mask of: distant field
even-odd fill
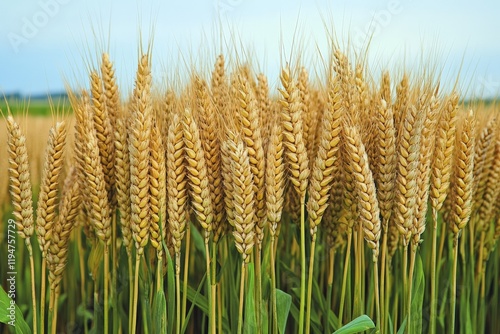
[[[46,99],[35,99],[31,100],[27,99],[10,99],[6,101],[4,100],[0,101],[0,108],[4,114],[7,113],[7,104],[13,115],[25,114],[27,110],[30,116],[42,116],[51,115],[51,111],[59,114],[62,112],[66,113],[71,112],[70,104],[68,99],[59,97],[52,100]]]

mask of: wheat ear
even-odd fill
[[[115,174],[116,180],[115,184],[117,197],[118,206],[120,214],[120,221],[123,243],[129,257],[132,257],[132,249],[133,245],[132,241],[131,224],[130,220],[131,212],[130,187],[131,182],[130,175],[130,160],[128,147],[126,121],[124,117],[120,115],[117,118],[115,124]]]
[[[7,116],[8,141],[10,194],[11,194],[13,209],[13,214],[16,224],[19,236],[24,239],[27,245],[31,245],[30,239],[34,232],[33,217],[32,191],[30,178],[29,161],[26,145],[26,138],[15,121],[12,116]]]
[[[427,209],[429,197],[431,170],[432,154],[434,150],[437,119],[439,110],[438,107],[438,101],[435,95],[433,95],[428,103],[424,102],[426,96],[421,97],[420,108],[421,112],[426,114],[424,121],[421,138],[421,142],[419,155],[418,172],[419,174],[417,184],[418,187],[414,222],[412,234],[412,242],[417,246],[420,242],[420,237],[425,230]]]
[[[112,198],[114,184],[114,150],[113,131],[110,118],[106,106],[106,96],[104,93],[103,81],[96,71],[92,71],[90,76],[91,78],[92,107],[93,127],[94,125],[99,151],[100,161],[102,168],[104,174],[107,194]]]
[[[352,126],[345,126],[346,149],[350,159],[349,161],[352,167],[358,200],[358,206],[365,239],[369,247],[373,252],[373,261],[378,262],[379,242],[381,230],[380,212],[376,195],[375,186],[372,173],[369,166],[365,148],[361,140],[358,130]]]
[[[149,231],[151,244],[157,251],[158,260],[162,258],[163,248],[163,241],[167,240],[166,236],[168,232],[166,223],[167,219],[166,182],[166,173],[165,150],[160,131],[159,126],[157,122],[153,122],[150,141],[150,167],[149,172],[150,188],[150,203],[151,221]]]
[[[415,106],[411,106],[405,116],[399,134],[399,140],[397,170],[395,189],[395,199],[394,206],[396,222],[399,231],[403,239],[403,245],[406,247],[409,243],[412,231],[417,191],[417,174],[423,122],[425,116]]]
[[[256,239],[259,250],[261,249],[264,236],[264,227],[266,219],[265,202],[265,189],[264,185],[265,169],[265,160],[259,121],[259,111],[257,101],[251,90],[250,84],[242,76],[238,76],[238,81],[239,105],[238,114],[240,119],[242,131],[242,138],[247,147],[250,165],[253,178],[254,191],[255,195],[256,225]]]
[[[331,79],[334,81],[330,84],[329,93],[329,108],[324,111],[323,119],[320,134],[319,146],[313,166],[309,188],[309,200],[307,205],[310,223],[310,233],[314,240],[316,236],[317,227],[321,221],[324,212],[327,206],[335,168],[336,159],[338,159],[337,153],[339,149],[340,141],[342,115],[344,110],[340,102],[340,98],[339,91],[340,87],[337,80]]]
[[[211,99],[209,89],[207,83],[198,77],[195,80],[195,88],[197,103],[197,107],[200,119],[199,124],[199,130],[206,162],[209,181],[210,194],[213,208],[213,222],[214,242],[218,242],[224,231],[224,227],[223,222],[225,218],[222,176],[221,173],[221,152],[219,136],[217,136],[216,129],[219,128],[214,105]]]
[[[115,129],[115,122],[120,112],[120,99],[118,86],[116,82],[115,72],[113,64],[108,54],[103,52],[101,62],[101,73],[104,91],[105,97],[105,108],[109,117],[111,125],[111,129]]]
[[[271,132],[273,125],[273,115],[271,107],[271,101],[269,95],[269,86],[267,78],[262,72],[257,77],[258,86],[257,87],[257,97],[259,108],[259,124],[261,124],[261,135],[263,139],[270,138]]]
[[[186,164],[189,188],[189,192],[191,197],[191,204],[199,222],[205,232],[205,239],[208,240],[212,228],[213,212],[207,173],[207,166],[197,124],[193,118],[192,112],[188,109],[185,109],[183,120],[183,128],[186,159]]]
[[[492,117],[489,120],[480,132],[475,144],[474,161],[474,176],[473,199],[473,212],[477,213],[480,208],[484,206],[485,197],[484,197],[487,184],[491,182],[489,175],[492,166],[495,149],[496,125],[497,125],[496,118]],[[486,222],[482,220],[477,220],[479,226],[473,226],[477,232],[481,233],[483,230],[487,229]]]

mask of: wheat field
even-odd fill
[[[7,306],[14,295],[16,311],[0,310],[1,333],[18,333],[334,333],[491,333],[500,327],[498,316],[500,252],[496,246],[500,233],[500,133],[496,105],[465,103],[458,92],[440,89],[440,78],[386,70],[378,77],[365,61],[334,47],[321,73],[299,62],[283,64],[278,78],[269,78],[249,62],[226,59],[222,54],[213,59],[212,71],[193,71],[187,83],[170,82],[166,88],[154,82],[150,52],[140,53],[132,92],[118,88],[112,57],[105,52],[97,65],[89,71],[87,88],[69,92],[72,112],[54,113],[52,117],[12,116],[8,110],[2,110],[0,141],[0,253],[2,289],[0,304]],[[10,296],[7,265],[9,253],[15,260],[15,294]],[[16,225],[16,237],[9,236],[11,221]]]

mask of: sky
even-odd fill
[[[500,91],[500,1],[430,0],[353,0],[314,1],[286,0],[271,1],[257,0],[209,0],[167,1],[125,0],[120,1],[96,0],[22,0],[18,1],[0,1],[0,92],[8,93],[18,92],[27,96],[63,91],[66,81],[73,87],[88,86],[87,74],[98,64],[99,55],[106,50],[114,62],[120,86],[131,90],[141,41],[144,50],[152,39],[153,75],[155,81],[163,85],[173,85],[179,73],[188,73],[188,69],[194,67],[206,74],[211,71],[216,55],[222,51],[231,60],[250,57],[257,69],[267,74],[271,83],[276,86],[280,66],[293,55],[302,54],[302,63],[309,67],[311,72],[325,72],[322,60],[328,57],[330,41],[334,38],[341,47],[362,54],[369,40],[368,67],[370,75],[377,77],[385,68],[400,73],[403,68],[415,74],[425,68],[441,74],[441,87],[450,90],[458,81],[458,90],[466,97],[495,97]]]

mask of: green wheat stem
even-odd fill
[[[324,314],[324,334],[331,334],[329,323],[329,315],[332,305],[332,298],[333,284],[334,276],[335,254],[335,248],[331,247],[329,251],[329,264],[328,268],[327,291],[327,301],[325,305]]]
[[[189,264],[190,260],[191,237],[190,228],[190,224],[186,224],[186,238],[184,263],[183,284],[183,296],[181,310],[181,324],[183,328],[186,320],[187,295],[188,295],[187,289],[188,285]]]
[[[312,236],[311,247],[311,252],[309,266],[308,282],[307,289],[307,298],[306,317],[306,321],[305,326],[306,334],[310,334],[310,329],[311,307],[312,293],[313,277],[314,265],[315,251],[316,239],[317,235],[315,232]]]
[[[136,333],[137,321],[137,308],[138,304],[139,276],[139,271],[141,256],[140,254],[136,254],[135,271],[134,281],[134,285],[132,305],[132,317],[131,328],[130,333],[134,334]]]
[[[254,249],[255,255],[255,274],[254,272],[256,285],[255,294],[255,309],[256,313],[257,331],[258,334],[262,333],[262,322],[261,318],[262,306],[262,295],[261,264],[261,250],[259,245],[255,245]]]
[[[82,244],[82,241],[80,236],[80,232],[79,230],[77,235],[76,233],[76,239],[78,252],[79,262],[80,274],[81,288],[81,292],[82,304],[85,305],[87,300],[86,296],[86,292],[85,288],[86,284],[86,278],[85,280],[86,275],[85,266],[85,262],[84,258],[85,254]],[[88,334],[88,324],[85,317],[84,319],[84,334]]]
[[[180,270],[181,272],[180,263],[181,261],[180,256],[180,252],[175,253],[176,269],[175,279],[176,283],[176,334],[180,334],[181,324],[181,303],[180,284]]]
[[[53,327],[54,307],[54,302],[55,292],[51,287],[49,290],[49,300],[48,319],[48,328],[47,328],[50,333],[53,334],[56,332],[56,328]]]
[[[277,309],[276,292],[277,294],[276,284],[275,251],[275,237],[274,233],[271,237],[270,257],[271,263],[271,276],[272,292],[271,296],[272,312],[272,323],[273,333],[278,333]]]
[[[408,279],[407,303],[407,328],[411,328],[411,323],[412,317],[411,308],[412,298],[413,282],[414,270],[416,254],[417,250],[418,244],[412,242],[411,246],[410,263]]]
[[[384,221],[383,226],[387,226],[383,229],[383,233],[381,249],[381,257],[380,264],[381,262],[380,277],[380,304],[382,305],[380,317],[381,317],[381,321],[379,324],[381,333],[384,333],[386,321],[386,314],[384,304],[385,306],[385,289],[386,269],[385,271],[386,266],[387,238],[387,234],[388,224]]]
[[[33,254],[30,238],[26,238],[25,240],[25,244],[29,255],[30,266],[31,286],[32,302],[33,314],[33,334],[37,334],[37,324],[38,326],[37,317],[37,305],[35,277],[35,272]]]
[[[391,265],[392,260],[390,256],[389,255],[386,259],[386,265],[385,269],[386,273],[384,293],[385,293],[384,301],[385,305],[384,304],[385,311],[384,313],[386,318],[384,324],[384,328],[388,328],[389,326],[389,320],[390,314],[389,310],[391,291],[391,269],[392,263]]]
[[[46,291],[46,258],[42,256],[41,277],[41,283],[40,304],[40,334],[44,334],[45,328],[45,305],[46,295],[45,297]]]
[[[300,202],[301,207],[300,224],[300,254],[301,262],[300,293],[300,299],[299,322],[299,334],[304,333],[304,318],[306,290],[306,263],[305,240],[305,194],[302,194]]]
[[[240,283],[239,304],[238,328],[237,331],[238,334],[242,334],[243,324],[243,312],[244,296],[245,284],[246,266],[246,262],[242,260],[241,272]]]
[[[116,220],[117,216],[113,214],[112,223],[112,267],[111,288],[111,292],[113,308],[113,334],[119,334],[119,318],[118,309],[117,304],[118,306],[117,283],[117,275],[118,263],[119,263],[117,255],[116,240],[117,237],[116,232]]]
[[[406,314],[407,310],[406,310],[408,298],[408,249],[408,245],[404,245],[403,247],[402,258],[402,267],[403,287],[403,314]]]
[[[432,231],[432,239],[431,262],[431,274],[430,281],[431,279],[430,298],[430,317],[429,334],[435,334],[436,328],[436,322],[437,300],[436,296],[437,292],[436,290],[437,272],[437,263],[436,265],[437,257],[437,232],[438,214],[437,210],[433,204],[432,209],[432,222],[433,226]]]
[[[341,294],[339,314],[339,327],[342,327],[344,309],[346,290],[347,278],[349,265],[350,255],[352,244],[352,230],[348,228],[347,235],[347,245],[344,264],[343,274],[343,278]]]
[[[104,334],[107,334],[109,331],[109,282],[108,284],[109,278],[109,245],[105,243],[104,252]]]
[[[128,264],[129,286],[129,304],[128,329],[128,333],[131,333],[132,331],[133,308],[134,294],[134,285],[132,284],[134,281],[134,276],[133,261],[132,252],[127,249],[128,260]]]
[[[217,323],[216,317],[217,299],[216,271],[217,257],[217,245],[212,238],[211,243],[212,247],[211,260],[211,296],[212,300],[211,311],[212,321],[213,319],[212,326],[212,333],[215,334],[217,330],[216,331]]]
[[[451,300],[450,304],[451,308],[450,313],[451,311],[450,328],[450,333],[455,333],[455,320],[456,298],[457,276],[458,249],[458,235],[455,235],[453,241],[453,249],[454,247],[453,254],[453,262],[452,281]]]
[[[213,311],[214,303],[212,291],[211,280],[210,254],[209,240],[210,242],[209,232],[206,232],[205,241],[205,256],[206,262],[207,284],[208,303],[209,317],[209,326],[211,334],[216,334],[216,327],[215,312]]]
[[[380,300],[379,281],[378,262],[376,257],[374,255],[374,277],[375,297],[376,318],[376,325],[379,329],[380,331],[381,321],[381,313]]]

